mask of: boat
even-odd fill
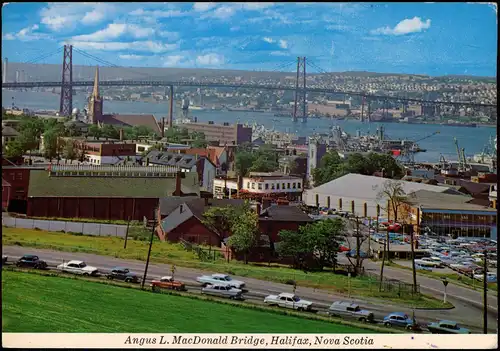
[[[205,108],[200,106],[192,105],[188,107],[190,108],[188,109],[193,110],[205,110]]]

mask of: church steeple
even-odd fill
[[[103,101],[99,93],[99,71],[97,66],[96,69],[94,83],[93,92],[89,100],[89,106],[88,110],[89,112],[88,119],[90,123],[95,124],[102,120],[103,116]]]
[[[94,82],[93,92],[92,97],[95,99],[99,99],[99,70],[98,65],[96,68]]]

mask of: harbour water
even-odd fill
[[[437,162],[442,154],[446,159],[453,160],[457,159],[454,137],[458,140],[460,148],[465,148],[466,157],[470,157],[481,152],[491,136],[495,136],[497,132],[496,128],[488,127],[478,127],[474,128],[439,125],[367,122],[363,123],[359,121],[332,121],[328,119],[309,119],[307,123],[298,122],[294,123],[291,119],[282,117],[274,117],[274,113],[259,112],[231,111],[198,110],[189,112],[191,117],[196,116],[199,122],[213,121],[217,123],[227,122],[232,123],[257,123],[276,130],[293,133],[299,136],[306,136],[316,133],[327,133],[332,125],[338,125],[349,134],[355,134],[358,129],[363,134],[374,133],[379,126],[384,125],[386,135],[392,139],[407,139],[417,141],[439,130],[439,134],[418,142],[421,148],[426,149],[427,152],[416,154],[415,161]],[[6,108],[11,107],[13,102],[18,108],[58,110],[60,95],[51,93],[27,91],[27,92],[2,90],[2,106]],[[169,102],[158,102],[104,101],[104,111],[108,113],[153,114],[159,119],[168,115]],[[82,93],[73,96],[73,107],[84,108],[86,97]]]

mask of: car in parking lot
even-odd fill
[[[107,279],[114,280],[121,280],[127,282],[137,283],[140,282],[140,278],[135,274],[131,272],[128,268],[120,267],[116,267],[111,270],[111,272],[107,275]]]
[[[99,272],[97,268],[92,266],[88,266],[85,262],[76,260],[71,260],[73,261],[64,262],[64,263],[57,266],[57,269],[62,271],[63,272],[70,273],[87,276],[98,276]]]
[[[402,327],[406,329],[415,329],[415,327],[419,325],[418,324],[415,320],[411,318],[406,314],[402,312],[394,312],[384,317],[383,322],[384,326],[388,327],[392,327],[394,326],[398,327]]]
[[[487,272],[486,274],[486,278],[488,283],[496,283],[497,281],[497,274],[492,272]],[[484,277],[484,275],[482,274],[474,274],[474,279],[481,281],[483,281]]]
[[[218,284],[214,284],[212,285],[208,285],[203,288],[202,289],[201,293],[204,294],[222,297],[238,300],[243,300],[242,291],[241,289],[237,289],[226,285]]]
[[[153,291],[158,291],[161,289],[165,289],[181,291],[185,291],[187,290],[185,284],[179,281],[173,280],[175,279],[171,276],[164,276],[157,280],[153,280],[150,285]]]
[[[427,327],[432,334],[471,334],[471,331],[468,329],[460,327],[457,323],[453,321],[443,320],[441,321],[440,321],[428,324]]]
[[[359,305],[343,301],[337,301],[332,304],[327,311],[328,315],[341,317],[344,316],[353,317],[363,322],[374,322],[374,314],[369,311],[361,309]]]
[[[23,256],[16,261],[16,266],[19,267],[28,267],[36,269],[46,269],[47,267],[47,263],[39,258],[39,257],[35,255],[28,254]]]

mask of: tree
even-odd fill
[[[180,128],[177,126],[172,126],[165,132],[165,136],[169,142],[178,143],[179,143],[184,139],[188,139],[189,137],[189,133],[187,129],[185,128]]]
[[[238,175],[242,177],[248,175],[249,172],[270,172],[275,171],[278,167],[278,154],[273,145],[264,144],[256,151],[248,150],[248,146],[239,149],[236,154],[235,161],[236,170]]]
[[[323,269],[325,267],[335,267],[337,263],[337,255],[339,248],[341,239],[345,236],[345,226],[341,219],[328,219],[315,222],[300,227],[298,232],[287,230],[283,230],[279,232],[280,242],[277,250],[280,256],[284,257],[288,256],[294,258],[294,268],[307,268],[306,259],[310,256],[319,268]]]
[[[256,212],[250,208],[246,208],[238,217],[233,219],[231,229],[232,234],[228,240],[228,245],[237,252],[243,253],[245,264],[248,264],[248,255],[250,251],[258,242],[259,227],[258,224],[258,216]]]
[[[250,152],[242,151],[244,152],[240,152],[236,153],[235,158],[235,166],[237,174],[241,177],[247,176],[251,167],[252,167],[253,163],[255,159],[253,154]]]
[[[232,224],[235,217],[239,213],[240,207],[233,207],[227,206],[225,207],[211,207],[203,213],[203,217],[202,222],[210,228],[218,233],[223,237],[227,237],[230,233]]]
[[[73,140],[69,139],[64,142],[63,152],[63,156],[66,160],[70,160],[70,164],[72,164],[72,161],[78,158],[77,152],[75,148]]]
[[[403,185],[400,181],[388,180],[384,182],[382,187],[377,194],[377,202],[381,203],[380,207],[385,210],[389,218],[391,213],[394,219],[394,223],[397,223],[400,210],[404,207],[407,196],[403,188]],[[380,283],[382,287],[383,273],[386,257],[390,261],[389,257],[390,249],[389,245],[390,241],[389,232],[389,226],[386,232],[386,237],[384,245],[384,252],[380,274]],[[388,203],[384,208],[383,204],[384,202]],[[414,261],[413,257],[411,261]]]
[[[118,129],[114,126],[113,125],[105,124],[101,129],[101,131],[102,137],[106,138],[115,139],[119,139],[120,135],[120,133]]]
[[[208,146],[208,142],[206,141],[205,134],[202,132],[194,132],[190,135],[190,139],[194,140],[191,143],[192,147],[199,148],[205,148]]]
[[[316,186],[324,184],[340,177],[348,173],[344,168],[344,164],[342,159],[336,151],[330,151],[323,156],[320,161],[319,166],[312,171],[314,182]]]
[[[59,135],[56,130],[48,130],[43,134],[44,140],[44,148],[43,153],[44,157],[49,158],[50,162],[54,158],[58,158],[62,148],[62,143],[59,142]]]
[[[92,124],[88,129],[88,135],[97,139],[99,139],[103,134],[101,129],[98,125],[94,124]]]

